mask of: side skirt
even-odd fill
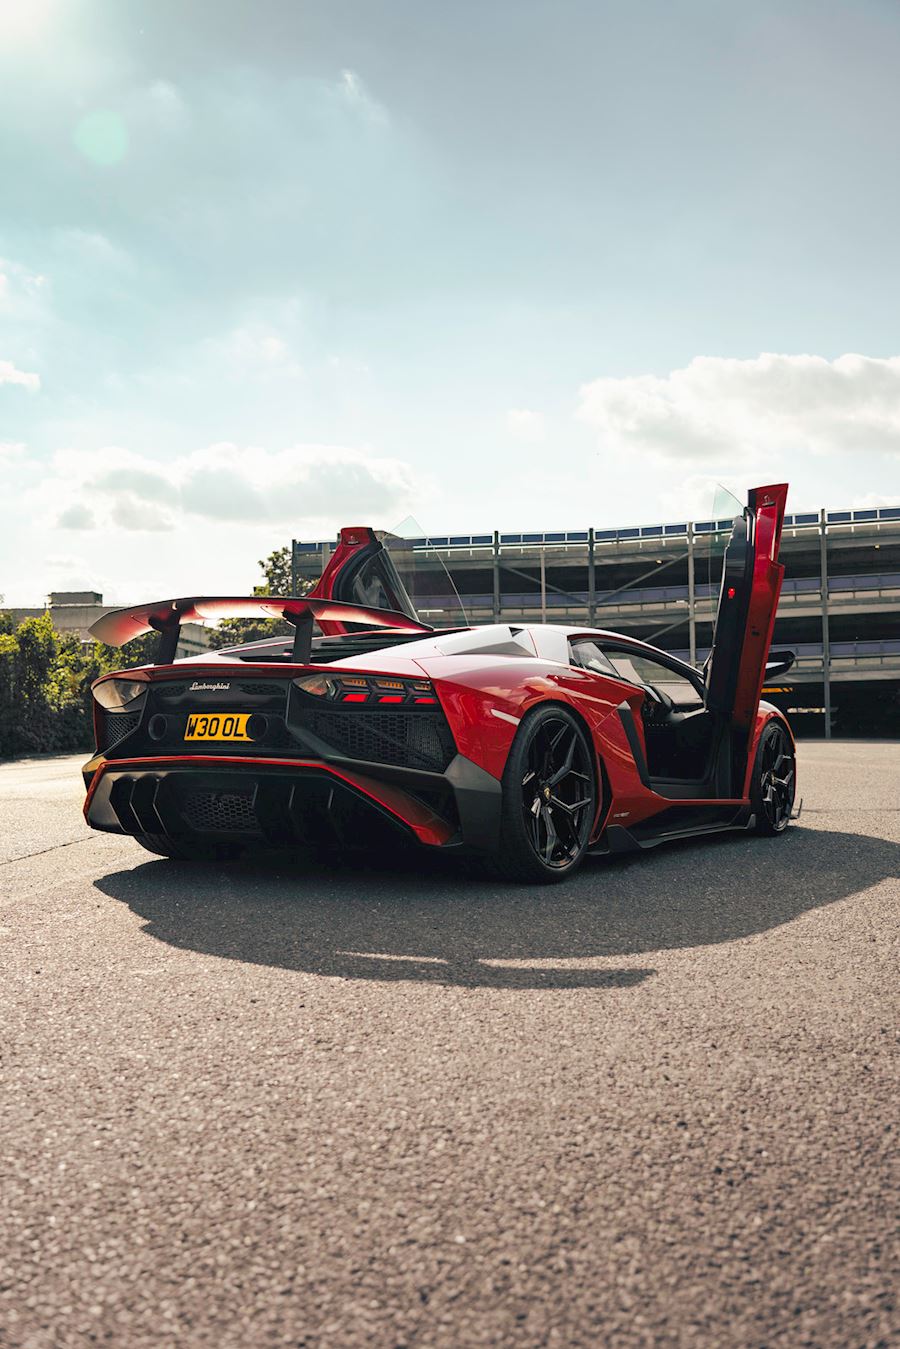
[[[677,825],[673,822],[668,825],[661,821],[655,829],[652,820],[631,830],[619,825],[610,825],[595,844],[588,850],[591,855],[612,855],[652,849],[667,842],[731,832],[746,832],[754,826],[756,816],[747,808],[740,808],[730,819],[701,823]]]

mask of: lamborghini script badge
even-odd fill
[[[230,689],[230,682],[203,683],[194,681],[190,687],[189,692],[204,691],[226,691]]]

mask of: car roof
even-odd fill
[[[575,637],[623,645],[635,651],[642,651],[652,658],[659,658],[696,676],[699,672],[681,659],[639,639],[615,631],[572,624],[513,623],[479,625],[461,629],[437,629],[420,637],[404,634],[402,645],[397,645],[395,653],[412,659],[418,656],[438,657],[458,655],[536,658],[562,664],[569,664],[568,641]],[[221,649],[214,654],[227,661],[240,653],[244,660],[255,655],[264,659],[290,647],[291,639],[283,638]],[[386,645],[367,652],[337,657],[334,663],[370,666],[380,653],[394,649],[386,631]],[[187,658],[200,663],[209,660],[209,655]],[[332,637],[328,643],[336,643],[341,639]]]

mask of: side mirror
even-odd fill
[[[794,652],[785,651],[770,653],[765,668],[765,677],[767,681],[785,674],[795,664],[796,656]]]

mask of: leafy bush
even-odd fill
[[[120,649],[93,642],[87,649],[76,636],[55,633],[49,613],[27,619],[14,628],[10,614],[0,613],[0,757],[91,749],[93,738],[92,683],[104,673],[150,662],[158,639],[155,633],[136,639]]]
[[[77,636],[56,633],[49,613],[26,619],[16,627],[10,614],[0,611],[0,758],[41,753],[89,750],[93,744],[93,714],[90,687],[102,674],[152,663],[160,639],[155,632],[144,634],[119,649],[94,642],[85,648]],[[225,620],[211,634],[211,646],[217,648],[293,631],[284,621],[235,620]],[[265,580],[253,593],[263,595],[289,595],[291,574],[290,547],[275,551],[260,564]]]

